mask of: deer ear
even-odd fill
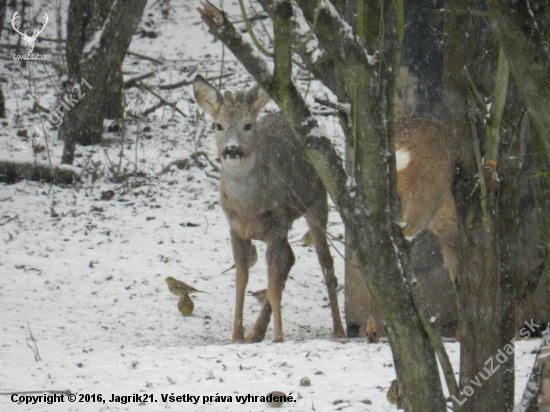
[[[224,100],[220,92],[200,75],[197,75],[194,80],[193,84],[194,94],[197,101],[200,106],[214,118],[216,117],[222,104]]]
[[[265,90],[258,85],[256,85],[248,91],[245,97],[245,101],[250,107],[254,114],[257,115],[262,108],[268,103],[271,98]]]

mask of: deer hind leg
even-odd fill
[[[318,202],[305,214],[307,219],[310,231],[314,238],[316,250],[327,288],[333,323],[333,334],[334,338],[345,338],[346,334],[342,324],[338,302],[337,293],[337,287],[338,283],[334,271],[333,259],[330,253],[326,237],[326,231],[328,216],[328,207],[326,199],[322,202]]]
[[[245,291],[248,281],[248,262],[250,254],[251,244],[250,240],[241,238],[231,231],[231,241],[233,252],[236,271],[236,301],[232,343],[241,343],[245,341],[244,338],[243,313],[244,307]]]
[[[286,237],[278,237],[269,241],[266,254],[268,267],[268,283],[266,299],[255,324],[246,341],[251,343],[261,341],[265,335],[271,313],[273,313],[274,323],[274,342],[283,342],[282,318],[281,307],[282,294],[290,270],[295,262],[295,257]]]
[[[247,335],[246,339],[246,343],[255,343],[263,341],[269,325],[272,312],[272,309],[268,299],[266,298],[263,304],[257,319],[255,323],[251,332]]]
[[[365,334],[368,342],[371,343],[379,343],[380,333],[379,334],[380,327],[380,323],[379,318],[373,301],[369,291],[370,306],[369,313],[365,330]]]
[[[454,200],[450,192],[445,203],[428,226],[427,230],[435,236],[440,244],[443,260],[449,272],[449,275],[455,291],[456,299],[457,317],[459,321],[459,325],[455,337],[458,342],[460,339],[460,313],[459,290],[461,282],[460,273],[460,258],[458,248],[458,231],[456,211]]]
[[[454,200],[450,192],[443,207],[438,210],[437,213],[427,227],[427,230],[435,236],[440,244],[443,260],[449,272],[450,278],[457,293],[460,286],[460,263],[458,251],[458,232],[456,210]]]
[[[426,198],[423,202],[416,199],[407,199],[408,193],[406,193],[402,198],[402,206],[403,221],[408,225],[403,229],[403,233],[407,238],[411,238],[418,234],[421,230],[425,229],[433,219],[436,214],[438,206],[436,202],[430,202],[431,199]]]

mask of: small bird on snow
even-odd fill
[[[402,409],[402,403],[400,395],[398,386],[398,382],[397,380],[393,380],[388,390],[387,395],[387,399],[391,404],[396,405],[398,409]]]
[[[174,278],[175,277],[168,276],[165,280],[171,293],[177,296],[182,297],[194,293],[205,293],[181,281]]]
[[[184,295],[180,297],[178,304],[178,308],[180,312],[181,313],[185,316],[187,316],[191,315],[194,309],[194,303],[188,295]]]

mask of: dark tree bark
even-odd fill
[[[526,278],[529,272],[525,266],[526,261],[520,252],[520,246],[519,242],[522,216],[520,215],[521,179],[521,122],[524,107],[515,83],[510,79],[506,106],[504,111],[498,158],[497,172],[501,182],[498,188],[496,208],[498,219],[498,231],[500,266],[500,306],[501,310],[499,323],[500,331],[500,337],[499,348],[504,348],[514,337],[516,333],[515,313],[518,294],[524,294],[527,285]],[[503,401],[503,411],[512,411],[514,404],[515,382],[515,361],[514,356],[509,356],[507,360],[501,364],[502,374],[501,388]]]
[[[91,63],[82,60],[83,49],[103,27],[115,0],[101,0],[97,1],[71,1],[69,11],[69,16],[67,26],[67,38],[68,38],[66,51],[68,68],[68,74],[70,78],[79,79],[82,77],[83,66],[89,65]],[[121,64],[115,60],[113,60],[107,71],[107,75],[104,81],[104,101],[100,109],[102,109],[104,118],[111,119],[122,117],[123,109],[123,90]],[[87,71],[86,66],[83,71]]]
[[[442,97],[443,45],[443,16],[439,13],[427,11],[430,9],[441,9],[444,5],[444,0],[406,0],[405,5],[405,15],[407,28],[403,46],[403,67],[408,69],[409,73],[419,80],[414,88],[415,102],[415,110],[413,114],[428,115],[439,120],[443,119]]]
[[[71,0],[69,10],[68,27],[67,58],[69,70],[69,82],[65,91],[70,95],[74,88],[82,85],[83,79],[91,86],[83,89],[87,94],[72,107],[64,112],[64,118],[59,130],[59,138],[65,141],[62,163],[73,164],[75,143],[86,145],[100,143],[103,130],[103,119],[113,117],[119,117],[123,114],[121,64],[140,20],[147,0],[132,1],[128,0],[103,0],[99,2],[90,2],[82,0]]]
[[[445,116],[453,159],[457,172],[454,189],[460,235],[459,246],[463,258],[459,302],[459,330],[461,345],[461,364],[460,379],[462,411],[510,411],[513,405],[513,356],[509,356],[497,371],[487,368],[486,362],[496,362],[498,353],[513,337],[513,311],[502,298],[512,299],[514,293],[510,292],[512,269],[510,260],[514,255],[506,242],[511,238],[500,239],[500,234],[508,230],[513,237],[518,228],[517,215],[518,192],[511,187],[517,178],[518,168],[505,161],[497,161],[498,156],[484,158],[493,162],[507,180],[499,194],[497,181],[492,172],[491,163],[483,163],[483,158],[490,155],[490,137],[486,132],[483,113],[484,109],[475,94],[489,95],[486,90],[491,87],[489,79],[483,77],[480,68],[490,66],[492,62],[482,62],[481,20],[476,15],[480,8],[479,0],[446,0],[446,6],[443,92]],[[511,150],[517,150],[517,144],[510,148],[513,134],[508,138],[501,138],[501,154],[509,154]],[[509,213],[505,214],[505,208],[510,208]]]
[[[543,7],[536,9],[530,8],[530,2],[520,2],[509,0],[488,0],[487,3],[491,24],[510,63],[511,72],[517,84],[530,117],[532,126],[533,154],[535,168],[538,172],[535,181],[538,217],[544,270],[548,291],[548,297],[550,297],[550,242],[550,178],[548,174],[550,170],[550,108],[550,54],[548,48],[549,19],[550,7],[547,2],[536,1],[532,4]],[[547,315],[550,320],[550,306]]]

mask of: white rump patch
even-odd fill
[[[395,153],[396,155],[396,168],[397,172],[398,172],[407,168],[407,167],[410,162],[410,155],[408,151],[401,149],[397,149]]]

